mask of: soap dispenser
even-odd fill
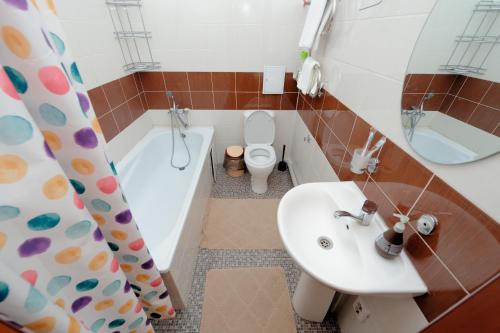
[[[393,228],[386,231],[378,236],[375,241],[375,246],[378,253],[382,256],[387,258],[391,258],[396,256],[400,254],[403,248],[403,235],[405,228],[405,224],[409,222],[409,218],[402,214],[392,214],[397,217],[401,220],[395,224]]]

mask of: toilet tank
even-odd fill
[[[244,137],[246,145],[257,144],[265,144],[270,145],[274,142],[275,136],[275,131],[274,112],[267,110],[250,110],[244,112]]]

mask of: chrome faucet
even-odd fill
[[[414,134],[415,129],[419,122],[426,114],[424,108],[424,103],[434,97],[434,93],[431,92],[424,95],[419,105],[420,106],[412,106],[411,110],[402,110],[403,119],[406,120],[405,122],[407,128],[409,120],[409,126],[407,135],[410,142],[412,141]]]
[[[338,210],[334,212],[334,218],[338,219],[342,217],[350,217],[358,221],[361,225],[368,226],[371,222],[376,212],[377,212],[378,206],[374,201],[366,200],[362,206],[360,214],[357,216],[345,211]]]
[[[187,118],[187,113],[190,111],[187,108],[179,109],[175,101],[173,93],[171,91],[167,91],[166,94],[167,98],[171,98],[173,106],[173,107],[169,109],[169,113],[172,115],[176,115],[175,116],[178,121],[183,127],[185,129],[189,128],[189,124]]]

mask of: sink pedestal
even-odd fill
[[[335,294],[335,290],[321,283],[303,271],[302,272],[292,300],[292,304],[295,311],[300,317],[306,320],[317,322],[322,322],[329,309]]]

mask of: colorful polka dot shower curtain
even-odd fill
[[[173,318],[174,313],[167,290],[142,238],[103,149],[104,140],[77,67],[68,50],[52,1],[0,0],[0,126],[0,318],[24,331],[39,332],[153,332],[149,319]]]

